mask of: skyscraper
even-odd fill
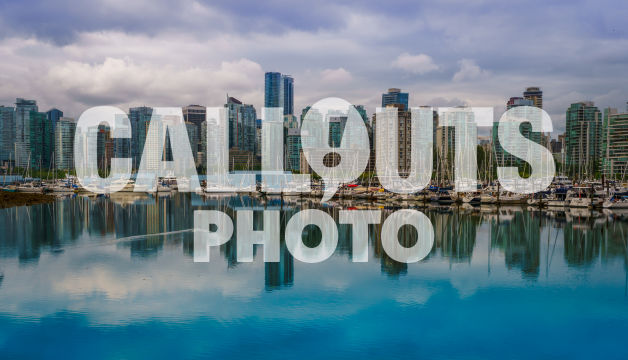
[[[60,109],[53,108],[46,112],[47,120],[47,121],[51,123],[53,131],[56,127],[57,122],[59,121],[62,116],[63,118],[63,113]]]
[[[370,126],[370,124],[366,110],[364,106],[365,105],[354,105],[354,106],[362,118],[364,122],[367,126]]]
[[[185,125],[187,132],[188,138],[193,156],[195,165],[198,163],[198,153],[199,149],[200,137],[199,131],[200,127],[193,123],[185,120]]]
[[[531,99],[519,97],[511,97],[508,101],[506,105],[506,109],[508,110],[514,107],[521,106],[535,106],[533,100]]]
[[[518,166],[523,164],[523,160],[513,156],[502,148],[498,136],[499,122],[494,122],[492,130],[492,138],[494,153],[494,157],[498,166]],[[500,125],[504,127],[506,136],[510,139],[514,139],[520,131],[524,137],[541,144],[541,132],[532,132],[532,128],[530,123],[525,123],[520,126],[514,125],[510,123],[505,123]],[[533,99],[518,97],[511,97],[506,104],[506,110],[522,106],[535,106]]]
[[[233,97],[229,97],[226,104],[229,127],[229,149],[236,148],[250,152],[255,155],[256,147],[256,120],[257,118],[255,109],[252,105],[244,104],[239,100]]]
[[[199,128],[202,122],[206,120],[206,107],[199,105],[189,105],[182,108],[183,116],[185,122],[190,122],[194,124]]]
[[[138,169],[139,167],[149,125],[152,114],[152,108],[143,106],[144,107],[135,107],[129,109],[129,119],[131,124],[132,136],[132,140],[130,148],[131,150],[131,156],[133,160],[133,169]]]
[[[397,113],[397,130],[396,132],[398,144],[398,169],[400,174],[406,175],[410,174],[411,162],[411,113],[408,107],[408,93],[401,93],[400,89],[392,88],[382,95],[382,106],[384,113],[380,116],[392,116],[388,113],[393,106]],[[374,163],[376,155],[375,153],[377,138],[381,134],[376,134],[372,140],[371,162]],[[373,119],[372,126],[375,132],[377,132],[377,114],[373,114]]]
[[[258,162],[262,161],[261,160],[261,154],[262,148],[261,144],[262,144],[261,132],[262,128],[262,120],[260,119],[256,119],[256,126],[255,130],[256,136],[256,145],[255,156]]]
[[[189,122],[195,125],[197,134],[200,134],[201,129],[201,125],[206,119],[206,107],[199,105],[188,105],[182,109],[183,113],[184,121]],[[198,156],[198,153],[201,152],[200,146],[200,136],[196,136],[196,141],[193,141],[191,136],[189,136],[193,155],[196,163],[200,163]],[[189,132],[193,130],[190,129],[187,134],[190,135]]]
[[[66,170],[74,168],[74,149],[73,151],[74,137],[76,128],[76,124],[72,118],[62,117],[58,121],[55,130],[54,139],[55,137],[55,165],[57,169]]]
[[[389,105],[393,105],[397,107],[402,111],[408,111],[408,101],[409,97],[408,93],[401,92],[401,90],[397,88],[390,88],[387,93],[382,94],[382,106],[383,108]]]
[[[294,114],[294,79],[289,75],[283,75],[278,72],[267,72],[265,75],[265,98],[264,107],[283,107],[283,115]]]
[[[542,109],[543,107],[543,93],[539,87],[528,87],[525,92],[524,90],[523,96],[525,99],[532,100],[534,106]]]
[[[31,112],[30,124],[29,128],[30,132],[30,167],[38,169],[48,169],[52,165],[54,150],[54,133],[52,129],[52,123],[48,121],[47,113],[37,112]]]
[[[207,120],[202,122],[200,126],[199,141],[198,155],[196,161],[196,166],[205,168],[207,163]]]
[[[16,98],[15,117],[15,165],[18,167],[28,167],[31,153],[31,115],[39,110],[35,100],[28,100],[20,98]]]
[[[289,75],[282,75],[282,89],[281,93],[283,94],[283,111],[284,115],[293,114],[294,106],[294,82],[293,78]]]
[[[15,139],[15,109],[11,107],[0,106],[0,165],[8,161],[14,161],[15,159],[14,149]]]
[[[602,115],[598,108],[591,102],[579,102],[571,104],[566,113],[566,131],[565,135],[566,157],[566,163],[570,175],[580,179],[594,176],[595,172],[599,170],[602,138]]]
[[[280,96],[282,84],[281,74],[277,72],[265,72],[265,98],[264,107],[278,107],[283,106],[283,100],[281,101],[279,100],[284,98]]]
[[[300,158],[302,146],[301,139],[301,128],[287,128],[286,145],[286,150],[285,169],[289,171],[300,171]]]
[[[608,178],[626,179],[628,175],[628,109],[622,113],[618,113],[617,109],[606,108],[604,112],[602,144],[602,172]]]
[[[454,126],[438,126],[436,129],[434,139],[434,157],[435,165],[434,169],[436,172],[436,179],[441,182],[446,179],[451,180],[454,174],[454,163],[456,135]]]

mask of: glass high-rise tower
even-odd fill
[[[294,79],[289,75],[282,75],[282,81],[283,105],[284,115],[294,114]]]
[[[15,162],[15,166],[25,168],[29,166],[29,161],[31,153],[31,124],[32,114],[37,112],[38,108],[35,100],[28,100],[17,97],[15,105]]]
[[[0,164],[6,161],[14,161],[15,159],[14,149],[15,139],[15,109],[11,107],[0,106]]]
[[[129,119],[131,124],[132,136],[132,140],[130,148],[133,161],[133,169],[137,169],[139,168],[144,145],[146,141],[146,136],[152,115],[153,108],[144,106],[142,107],[129,108]]]
[[[239,100],[233,97],[228,97],[226,106],[229,125],[229,148],[239,148],[237,149],[248,151],[255,155],[256,149],[256,110],[252,105],[244,104]]]
[[[565,135],[566,157],[566,163],[569,173],[579,179],[592,177],[599,169],[600,161],[600,153],[602,141],[602,115],[599,109],[595,106],[593,102],[579,102],[571,104],[566,113],[566,130]]]
[[[59,110],[60,109],[53,108],[46,112],[47,120],[51,123],[53,131],[56,127],[57,122],[59,121],[62,116],[63,118],[63,111]]]
[[[76,128],[76,124],[72,118],[61,117],[56,124],[54,136],[55,146],[55,167],[58,169],[68,170],[74,168],[74,153],[73,148],[74,140],[74,136]]]
[[[408,93],[401,92],[401,90],[397,88],[390,88],[387,93],[382,94],[382,106],[383,108],[389,105],[395,105],[400,108],[400,110],[404,111],[408,111],[408,107],[409,97]]]
[[[289,75],[283,75],[278,72],[267,72],[265,75],[265,96],[264,107],[282,107],[284,115],[294,114],[294,79]]]

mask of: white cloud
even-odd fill
[[[116,58],[108,57],[101,63],[94,64],[78,61],[69,61],[53,66],[48,70],[45,80],[59,91],[76,100],[89,105],[106,103],[113,104],[123,104],[130,100],[143,99],[167,106],[172,106],[202,101],[204,103],[224,98],[226,92],[232,90],[241,95],[248,95],[246,100],[258,93],[258,82],[250,80],[263,78],[263,71],[259,64],[245,58],[230,62],[224,61],[217,67],[186,67],[136,62],[128,58]],[[219,103],[208,105],[219,106]]]
[[[402,15],[395,9],[374,4],[348,7],[331,2],[326,6],[288,8],[280,5],[242,9],[218,2],[208,3],[191,0],[175,3],[159,1],[149,7],[112,0],[106,3],[57,4],[53,7],[17,6],[0,20],[6,31],[0,33],[0,104],[10,105],[17,97],[35,98],[43,111],[54,106],[75,118],[89,106],[109,104],[124,108],[128,105],[168,106],[195,103],[211,106],[224,104],[226,92],[259,109],[263,103],[263,71],[279,71],[295,77],[295,111],[323,97],[339,96],[373,110],[381,102],[381,93],[391,86],[410,91],[410,103],[421,104],[461,101],[471,106],[495,106],[503,110],[505,101],[532,84],[543,88],[546,108],[554,118],[563,121],[565,107],[581,98],[593,99],[601,106],[624,107],[628,84],[616,80],[626,77],[628,60],[622,51],[628,44],[619,14],[597,14],[600,18],[584,27],[577,19],[584,9],[597,9],[596,3],[588,0],[576,7],[569,4],[532,10],[526,4],[506,7],[456,3],[454,12],[450,2],[429,7],[406,5]],[[33,17],[33,10],[61,19],[53,24],[23,21]],[[237,59],[248,59],[264,70],[252,71]],[[87,8],[113,16],[84,16]],[[344,17],[329,17],[330,10],[344,10]],[[415,76],[429,73],[418,84]],[[572,98],[570,92],[582,93],[582,97]],[[516,48],[511,46],[513,37],[518,39]],[[147,16],[137,20],[138,11]],[[523,28],[529,36],[519,37]],[[69,80],[59,75],[63,73],[71,75]],[[75,69],[80,78],[72,79]],[[614,24],[611,30],[603,24]]]
[[[352,80],[352,76],[350,72],[341,67],[336,69],[326,69],[321,72],[321,81],[325,83],[344,83],[348,82]]]
[[[422,54],[412,55],[408,53],[402,53],[393,61],[392,65],[397,68],[404,70],[411,73],[420,75],[434,71],[439,69],[439,66],[435,64],[432,58],[426,54]]]
[[[480,68],[473,59],[463,59],[458,62],[460,67],[458,72],[455,73],[452,80],[455,82],[473,80],[484,77],[489,74],[489,72]]]

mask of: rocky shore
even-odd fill
[[[0,191],[0,209],[5,208],[20,206],[28,206],[37,204],[55,202],[55,197],[51,195],[42,194],[34,193],[28,193],[10,192]]]

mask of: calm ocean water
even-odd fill
[[[339,225],[339,246],[331,258],[319,264],[306,264],[292,258],[282,242],[280,263],[263,263],[261,249],[257,249],[254,263],[237,263],[235,239],[212,252],[210,263],[193,263],[192,211],[199,209],[219,209],[233,216],[236,210],[281,210],[282,229],[293,214],[304,208],[320,208],[337,219],[339,209],[361,204],[339,204],[323,207],[316,203],[273,200],[264,203],[245,197],[202,198],[194,194],[175,194],[167,197],[135,196],[114,196],[107,198],[74,197],[49,204],[0,210],[0,358],[266,358],[471,358],[483,359],[578,358],[628,358],[625,339],[628,332],[628,214],[591,211],[541,212],[519,207],[483,208],[421,208],[435,227],[435,244],[429,256],[419,263],[399,264],[387,257],[382,249],[377,225],[370,229],[368,263],[352,263],[350,226]],[[409,231],[401,233],[411,241],[415,233]],[[258,226],[263,220],[256,212],[255,222]],[[383,209],[385,217],[395,210]],[[316,232],[308,234],[316,242]]]

